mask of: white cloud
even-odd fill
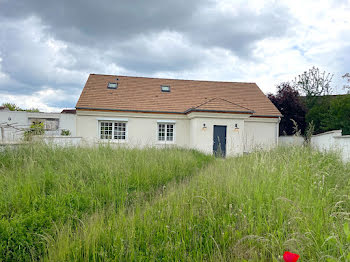
[[[124,37],[115,42],[111,36],[118,33],[118,29],[108,32],[106,38],[101,37],[99,46],[82,41],[72,42],[70,38],[62,39],[62,29],[58,35],[56,28],[48,25],[46,20],[37,16],[25,16],[14,19],[0,18],[0,102],[14,102],[24,108],[36,107],[46,111],[55,111],[65,107],[73,107],[86,80],[89,73],[97,73],[213,80],[257,82],[264,92],[274,92],[277,83],[293,80],[295,76],[314,66],[335,74],[334,83],[337,92],[341,92],[341,75],[349,71],[350,57],[350,1],[332,1],[328,0],[312,1],[297,0],[293,1],[262,1],[258,0],[248,1],[215,0],[212,5],[203,6],[201,10],[194,10],[192,16],[186,15],[186,23],[180,20],[170,26],[157,24],[155,30],[151,30],[152,24],[147,22],[147,30],[141,33],[137,31],[140,25],[133,22],[133,33],[127,34],[127,28],[122,29]],[[77,38],[81,34],[87,35],[87,31],[78,23],[70,32],[76,31]],[[112,40],[104,45],[103,39]]]
[[[14,103],[21,108],[26,109],[37,108],[41,111],[46,112],[58,112],[67,107],[49,106],[54,104],[63,102],[67,100],[71,100],[76,98],[76,94],[72,94],[66,93],[61,90],[55,90],[45,86],[42,90],[34,92],[33,94],[27,95],[20,95],[0,94],[0,104],[7,102],[10,103]]]

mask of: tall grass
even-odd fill
[[[77,224],[73,218],[58,226],[52,238],[47,238],[47,251],[45,260],[58,261],[82,261],[86,260],[101,261],[109,260],[126,261],[152,261],[156,260],[173,261],[242,261],[246,260],[261,261],[281,261],[280,256],[287,250],[301,254],[301,261],[346,261],[350,251],[349,246],[350,242],[349,231],[346,226],[350,218],[350,167],[342,164],[337,156],[318,153],[307,148],[280,148],[269,152],[262,152],[225,160],[218,160],[197,175],[184,182],[170,184],[164,193],[151,200],[129,209],[121,208],[117,214],[113,208],[95,212],[82,218]]]
[[[115,217],[119,210],[124,210],[130,208],[136,203],[140,204],[151,199],[155,194],[162,193],[170,181],[178,182],[194,173],[205,164],[213,159],[195,151],[176,149],[165,149],[159,150],[151,148],[142,150],[132,149],[113,149],[107,146],[95,148],[56,148],[40,145],[30,145],[0,152],[0,261],[13,261],[36,260],[41,259],[47,248],[48,242],[55,241],[55,233],[67,229],[67,225],[73,228],[79,228],[85,219],[97,213]]]

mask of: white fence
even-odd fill
[[[311,146],[321,151],[336,151],[340,153],[343,160],[350,163],[350,135],[346,135],[342,136],[342,130],[335,130],[316,135],[313,135],[311,139]],[[280,136],[279,139],[279,145],[302,145],[304,141],[304,138],[299,136]]]
[[[333,130],[335,131],[331,131],[324,133],[312,136],[311,143],[311,145],[319,150],[324,151],[332,150],[340,152],[344,161],[350,161],[350,135],[341,136],[342,132],[341,130]]]
[[[280,136],[279,139],[279,144],[282,145],[299,145],[299,146],[303,145],[304,141],[305,141],[303,137],[299,136]]]

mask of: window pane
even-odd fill
[[[123,140],[127,139],[126,138],[126,123],[120,122],[115,122],[114,125],[114,139]]]
[[[167,133],[166,140],[169,141],[173,141],[173,130],[174,126],[175,125],[169,124],[167,126]]]
[[[109,89],[117,89],[118,85],[117,83],[109,83],[108,86]]]
[[[165,124],[159,124],[158,127],[158,140],[161,141],[165,141]]]
[[[100,138],[103,139],[112,139],[112,122],[101,122],[100,125]]]

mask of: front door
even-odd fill
[[[224,126],[214,125],[213,140],[213,152],[215,156],[224,157],[225,157],[226,153],[226,132],[227,126]]]

